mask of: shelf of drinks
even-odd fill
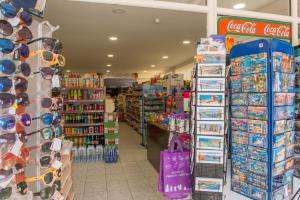
[[[144,100],[148,100],[159,99],[164,99],[164,97],[144,97]]]
[[[151,103],[145,102],[144,105],[149,106],[154,106],[161,105],[165,105],[165,103],[163,102],[155,103]]]
[[[61,89],[64,90],[73,90],[77,89],[86,90],[103,90],[106,88],[100,87],[101,88],[97,87],[65,87]]]
[[[89,103],[100,102],[104,102],[105,99],[91,99],[77,100],[69,100],[67,99],[62,101],[65,103]]]
[[[65,124],[62,126],[67,127],[82,127],[93,126],[104,125],[104,123],[74,123],[70,124]]]
[[[63,111],[60,113],[65,114],[74,114],[89,113],[103,113],[106,111],[102,110],[86,110],[84,111]]]
[[[80,137],[93,136],[104,135],[104,131],[103,133],[97,133],[83,134],[64,134],[65,137]]]

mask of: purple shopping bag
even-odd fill
[[[169,149],[165,150],[160,153],[160,164],[159,181],[159,185],[158,187],[159,191],[163,193],[166,198],[173,199],[181,199],[187,197],[191,193],[192,189],[192,179],[190,167],[190,152],[183,149],[181,141],[175,136],[171,140]],[[177,143],[177,150],[175,150],[175,143]]]

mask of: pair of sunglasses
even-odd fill
[[[57,125],[61,122],[62,118],[62,117],[59,113],[55,112],[56,113],[45,113],[42,115],[41,116],[32,118],[32,120],[36,120],[39,119],[42,121],[44,125],[48,126],[53,125]]]
[[[39,71],[33,73],[33,74],[37,74],[39,73],[41,74],[43,79],[47,80],[51,80],[55,74],[56,75],[62,74],[62,70],[61,68],[47,67],[41,67]]]
[[[42,41],[43,47],[45,50],[50,51],[57,53],[61,53],[62,47],[62,43],[58,40],[54,38],[42,37],[40,38],[39,38],[32,40],[26,44],[29,44],[27,45],[37,42]]]
[[[0,162],[0,168],[7,171],[13,169],[14,167],[18,170],[23,168],[26,162],[29,161],[30,155],[30,149],[25,147],[23,145],[20,150],[20,152],[19,156],[17,156],[9,152],[7,153],[2,154]],[[0,181],[1,183],[1,179],[0,178]],[[1,174],[0,176],[1,177]]]
[[[29,59],[37,55],[39,55],[43,61],[47,63],[51,66],[53,65],[57,65],[62,67],[65,66],[65,57],[60,54],[56,54],[50,51],[44,50],[39,50],[30,53],[27,59]]]
[[[8,39],[4,38],[0,38],[0,52],[5,54],[9,54],[13,52],[14,52],[14,58],[19,60],[20,56],[26,58],[29,56],[29,47],[27,45],[23,44],[16,44],[12,41]]]
[[[16,36],[15,34],[16,40],[16,42],[27,43],[32,40],[33,36],[31,31],[28,27],[24,26],[21,26],[16,32]],[[0,34],[4,35],[5,36],[10,36],[12,35],[14,31],[13,27],[8,21],[4,20],[0,20]]]
[[[25,182],[30,183],[37,181],[42,181],[44,185],[48,186],[53,184],[56,178],[62,177],[61,176],[61,169],[57,170],[53,168],[49,168],[46,173],[45,173],[40,176],[36,176],[28,178],[25,179]]]
[[[60,125],[55,126],[54,128],[48,127],[43,128],[39,130],[26,134],[26,136],[30,136],[36,134],[36,133],[40,133],[43,139],[46,140],[52,140],[54,138],[61,137],[63,134],[63,127]]]
[[[31,68],[29,64],[25,62],[24,62],[17,66],[16,65],[14,61],[9,59],[0,59],[0,73],[7,75],[11,75],[20,74],[20,73],[25,76],[28,77],[31,73]]]
[[[15,95],[8,93],[0,93],[0,108],[2,109],[9,108],[14,105],[15,102],[18,106],[25,106],[23,107],[29,106],[30,103],[28,94],[26,93],[20,93],[16,95]],[[1,88],[1,81],[0,83],[0,88]],[[1,90],[4,90],[2,89],[0,89]]]
[[[24,114],[16,115],[8,114],[0,116],[0,130],[9,130],[14,128],[18,122],[24,127],[27,127],[31,125],[31,118],[30,114],[26,113],[22,113]]]
[[[14,80],[14,88],[17,94],[22,93],[23,93],[27,91],[28,85],[28,81],[24,78],[19,76],[17,77],[12,78],[5,76],[4,77],[0,77],[0,92],[7,92],[11,90],[13,85],[13,78]]]

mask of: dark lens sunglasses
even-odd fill
[[[56,53],[60,53],[62,49],[62,43],[58,40],[54,38],[42,37],[40,38],[38,38],[31,41],[27,43],[28,45],[39,41],[42,41],[43,47],[44,49],[48,51],[52,51]]]
[[[40,73],[42,75],[43,79],[47,80],[51,80],[52,79],[54,75],[58,73],[58,69],[53,68],[49,67],[41,67],[39,71],[32,73],[35,74],[36,74]]]
[[[18,46],[12,41],[8,39],[4,38],[0,38],[0,52],[6,54],[12,53],[14,50],[14,59],[19,59],[21,57],[27,58],[29,55],[29,47],[27,45],[23,44],[22,44]]]
[[[25,107],[29,105],[30,104],[29,97],[27,93],[22,93],[15,95],[8,93],[0,93],[0,108],[2,109],[6,108],[10,108],[16,101],[16,103],[18,106],[20,105]]]
[[[28,82],[25,78],[21,77],[16,77],[15,79],[14,77],[14,82],[15,86],[14,87],[16,91],[16,92],[21,93],[25,93],[23,92],[27,91],[28,86]],[[0,92],[8,92],[12,87],[13,83],[13,79],[8,77],[0,77]]]
[[[52,113],[45,113],[42,115],[41,116],[32,118],[32,120],[35,120],[40,119],[43,123],[44,125],[48,126],[52,125],[56,125],[60,123],[62,118],[61,114],[60,114],[56,112],[54,114]]]
[[[0,9],[3,16],[9,18],[13,18],[17,15],[18,11],[14,6],[9,3],[5,2],[1,2],[3,3],[0,3]]]
[[[16,42],[21,43],[27,43],[32,40],[33,36],[31,31],[28,27],[24,26],[19,30],[17,31],[16,36]]]
[[[13,31],[13,27],[8,21],[4,20],[0,20],[0,34],[2,34],[4,36],[8,36],[12,35]]]
[[[25,62],[22,63],[18,66],[16,66],[14,61],[9,59],[1,59],[0,62],[0,73],[2,73],[6,75],[16,75],[21,73],[22,74],[27,77],[28,76],[31,74],[31,68],[29,64]]]
[[[43,189],[39,192],[35,193],[33,193],[33,196],[39,196],[42,200],[46,200],[50,198],[52,195],[53,197],[53,195],[55,191],[55,185],[52,185],[52,187],[47,187]]]
[[[27,127],[31,125],[31,117],[28,113],[24,113],[22,114],[16,116],[16,115],[9,114],[0,116],[0,129],[5,130],[13,129],[18,121],[22,126]]]

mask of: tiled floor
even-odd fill
[[[132,128],[124,123],[120,123],[120,162],[113,164],[106,164],[102,162],[73,164],[72,174],[73,180],[73,188],[76,194],[75,197],[76,200],[160,200],[165,199],[157,190],[158,173],[155,170],[147,160],[146,151],[144,147],[140,146],[141,138]]]

